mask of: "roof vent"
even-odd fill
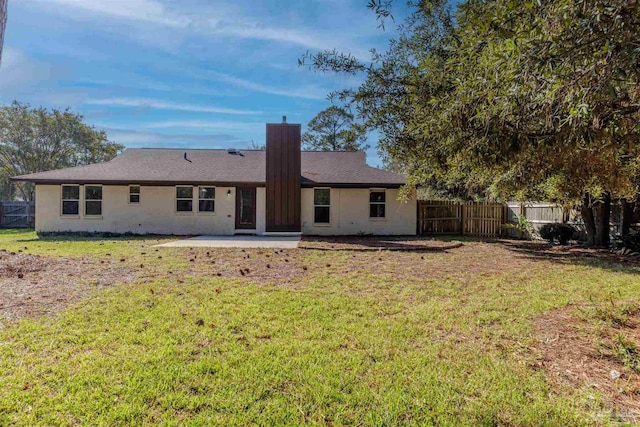
[[[239,150],[235,148],[228,148],[227,151],[228,154],[236,155],[240,154]]]
[[[286,124],[287,123],[287,119],[286,115],[283,115],[282,118],[282,124]]]

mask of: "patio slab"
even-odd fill
[[[197,247],[220,248],[268,248],[291,249],[297,248],[300,241],[300,236],[255,236],[251,235],[219,236],[208,236],[204,235],[191,238],[178,240],[154,246],[156,247]]]

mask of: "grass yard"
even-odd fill
[[[640,287],[640,264],[602,252],[511,242],[466,242],[460,247],[437,241],[431,251],[359,250],[356,244],[310,240],[304,250],[153,248],[166,238],[38,238],[34,232],[2,230],[0,238],[0,304],[0,425],[375,425],[467,425],[472,426],[609,425],[640,420],[640,360],[635,368]],[[621,376],[609,378],[612,369]]]

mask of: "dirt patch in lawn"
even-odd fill
[[[307,254],[304,250],[292,249],[218,249],[193,248],[179,252],[181,258],[189,263],[189,275],[200,277],[243,278],[258,282],[273,282],[285,284],[302,279],[310,271],[310,264],[304,261]],[[180,271],[170,271],[170,275],[180,274]]]
[[[452,242],[424,240],[423,244],[442,248],[438,251],[404,250],[400,251],[388,250],[382,247],[372,250],[352,250],[351,246],[362,244],[363,239],[337,238],[317,240],[314,243],[331,248],[326,250],[316,248],[280,249],[273,250],[261,249],[215,249],[193,248],[177,252],[173,256],[189,262],[189,274],[200,277],[244,278],[258,282],[268,282],[286,285],[303,284],[309,275],[327,274],[333,277],[366,277],[374,275],[396,281],[407,279],[421,281],[426,279],[469,280],[481,275],[488,276],[516,273],[520,275],[536,275],[535,270],[549,268],[549,263],[512,250],[502,244],[474,242],[460,246],[448,247]],[[372,248],[387,239],[364,239]],[[398,240],[398,245],[412,245],[412,240]],[[174,276],[180,272],[172,271]]]
[[[546,370],[552,384],[559,388],[583,389],[588,388],[600,394],[603,400],[603,417],[624,422],[640,423],[640,307],[637,303],[626,305],[632,309],[616,307],[595,307],[591,306],[579,307],[572,306],[562,309],[555,310],[537,319],[534,325],[542,364]],[[614,314],[615,309],[620,315]]]
[[[87,296],[92,292],[119,283],[129,283],[135,279],[136,273],[129,268],[122,266],[113,266],[107,261],[81,259],[44,257],[20,253],[0,251],[0,319],[14,320],[27,317],[34,317],[55,312]]]

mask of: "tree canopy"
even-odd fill
[[[367,74],[365,83],[356,90],[333,94],[355,108],[367,127],[381,132],[380,147],[388,158],[405,166],[412,184],[423,184],[439,190],[444,194],[498,199],[547,200],[565,204],[584,202],[589,205],[598,200],[636,195],[639,178],[640,78],[640,2],[617,0],[496,1],[478,0],[462,1],[454,7],[444,0],[424,1],[414,3],[412,15],[399,26],[399,36],[393,40],[387,53],[375,53],[372,64],[364,64],[349,55],[334,51],[302,57],[301,62],[317,70]],[[389,13],[390,3],[375,0],[370,5],[383,20]]]
[[[308,129],[301,138],[304,145],[305,149],[325,151],[354,151],[365,150],[369,147],[365,144],[366,138],[365,129],[354,121],[354,115],[345,108],[335,106],[331,106],[322,111],[311,120],[308,125]]]
[[[54,109],[50,111],[42,107],[33,108],[27,104],[15,102],[11,105],[0,107],[0,191],[4,191],[1,198],[10,198],[14,196],[15,187],[9,186],[8,179],[13,176],[107,161],[115,157],[124,146],[108,141],[105,131],[98,131],[83,122],[83,116],[66,110],[62,111]],[[32,200],[32,185],[20,183],[16,188],[24,200]]]

